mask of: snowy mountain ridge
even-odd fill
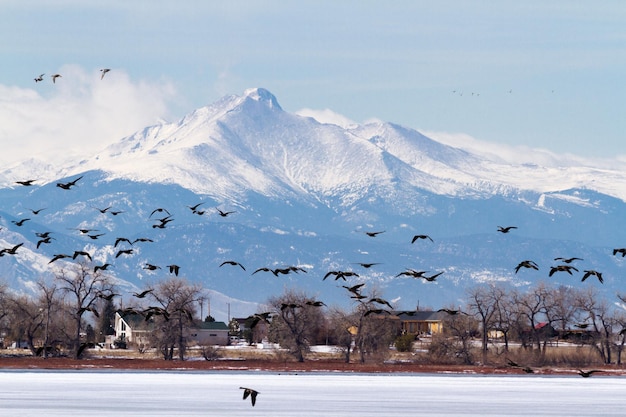
[[[271,92],[260,88],[245,90],[243,96],[227,96],[213,104],[196,110],[177,122],[154,125],[127,137],[84,160],[59,166],[32,172],[38,166],[33,161],[3,172],[5,187],[18,174],[46,175],[48,181],[90,170],[108,171],[110,178],[124,178],[146,182],[174,183],[196,192],[215,196],[225,200],[237,199],[250,190],[266,195],[280,196],[284,193],[309,194],[320,200],[333,196],[342,195],[343,204],[349,204],[362,196],[364,190],[372,188],[388,189],[397,181],[440,195],[463,197],[476,197],[521,191],[554,192],[575,188],[589,189],[626,200],[626,172],[588,167],[543,167],[529,164],[511,165],[437,142],[413,130],[390,123],[374,123],[345,128],[284,112]]]
[[[347,302],[339,284],[322,278],[330,270],[358,270],[359,280],[380,288],[403,308],[413,308],[417,302],[438,305],[461,300],[465,289],[480,282],[509,282],[520,288],[547,277],[555,257],[574,256],[586,259],[580,267],[604,271],[606,281],[600,288],[609,295],[622,290],[621,276],[626,260],[612,255],[613,248],[626,244],[626,172],[586,167],[545,167],[527,164],[514,165],[432,140],[416,131],[390,123],[378,122],[344,127],[285,112],[271,93],[262,89],[249,89],[241,96],[229,96],[193,112],[176,123],[163,123],[145,128],[80,161],[42,164],[32,159],[0,173],[0,249],[23,243],[16,255],[0,258],[0,274],[11,287],[27,293],[41,276],[49,277],[68,264],[64,259],[49,264],[54,255],[86,249],[96,262],[115,264],[109,272],[127,294],[168,275],[163,269],[147,271],[145,264],[181,264],[182,276],[201,283],[223,301],[212,304],[223,313],[231,302],[240,316],[254,312],[255,307],[291,284],[317,295],[329,304]],[[308,272],[282,277],[251,275],[258,268],[275,268],[296,264]],[[435,283],[427,283],[397,276],[407,268],[444,273]],[[153,243],[135,244],[131,255],[117,258],[116,238],[150,238]],[[151,213],[158,207],[167,208],[174,221],[160,229]],[[539,271],[514,273],[516,264],[524,259],[534,259],[541,267]],[[54,241],[39,246],[35,232],[53,232]],[[248,270],[219,266],[230,258],[245,264]],[[71,190],[61,190],[55,183],[79,179]],[[518,229],[505,235],[496,231],[496,226],[515,225]],[[426,233],[434,240],[411,243],[413,235]],[[566,274],[550,280],[570,286],[573,278]],[[35,186],[23,187],[14,181],[35,179]],[[83,228],[98,230],[95,238],[76,230]],[[218,215],[218,208],[235,212],[229,217]],[[360,262],[377,263],[372,269],[360,268]],[[117,215],[99,211],[107,207],[122,213]],[[200,202],[200,214],[189,209]],[[384,232],[372,238],[363,232]]]

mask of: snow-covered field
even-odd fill
[[[337,374],[329,373],[281,374],[266,372],[219,372],[47,371],[0,371],[0,408],[5,416],[135,416],[235,416],[246,415],[269,416],[399,416],[404,415],[443,416],[626,416],[626,378],[597,376],[585,379],[578,376],[521,376]],[[256,406],[252,407],[249,399],[244,402],[240,385],[259,390]]]

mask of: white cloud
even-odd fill
[[[0,141],[3,145],[0,162],[4,164],[17,162],[32,157],[52,162],[74,156],[94,153],[107,145],[133,133],[168,116],[168,101],[173,99],[177,93],[170,82],[161,82],[132,81],[124,71],[113,69],[101,80],[99,71],[88,72],[79,66],[67,65],[58,70],[62,76],[53,84],[48,74],[44,75],[44,80],[27,89],[10,86],[0,85]]]
[[[626,156],[617,156],[613,158],[595,158],[585,157],[568,153],[558,154],[545,149],[533,148],[523,145],[510,145],[479,140],[467,134],[429,131],[419,131],[424,135],[440,142],[484,157],[495,162],[501,162],[513,165],[530,164],[546,167],[566,167],[583,166],[604,169],[611,169],[622,170],[626,169]]]
[[[321,123],[328,124],[333,124],[345,128],[355,127],[359,124],[340,114],[336,113],[329,109],[320,110],[316,110],[307,108],[300,109],[294,113],[303,117],[310,117],[316,120]]]

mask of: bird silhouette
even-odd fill
[[[557,257],[553,259],[556,261],[561,261],[568,264],[574,262],[572,261],[581,260],[581,261],[584,259],[576,257],[566,258],[561,257]]]
[[[468,314],[460,310],[455,310],[446,308],[442,308],[436,311],[440,312],[444,312],[448,314],[449,315],[454,315],[463,314],[467,315]]]
[[[11,220],[11,224],[12,223],[19,227],[23,226],[25,222],[29,221],[31,219],[29,218],[25,218],[18,221],[14,220]]]
[[[132,245],[132,243],[130,240],[130,239],[123,237],[119,237],[115,239],[114,247],[116,247],[122,242],[126,242]]]
[[[63,77],[59,74],[55,74],[51,75],[51,76],[53,83],[56,83],[56,79],[60,77]]]
[[[171,214],[167,209],[160,207],[155,209],[151,212],[151,213],[149,217],[150,218],[156,213],[158,212],[163,213],[167,213],[169,217]]]
[[[87,238],[88,237],[93,240],[97,240],[100,237],[106,235],[103,233],[99,233],[101,234],[87,234]]]
[[[373,266],[381,264],[379,263],[353,263],[359,265],[366,269],[368,269],[372,267]]]
[[[515,273],[518,273],[519,269],[524,268],[526,268],[538,270],[538,266],[534,261],[530,260],[524,260],[517,265],[515,269]]]
[[[275,276],[276,274],[273,269],[266,267],[262,267],[257,269],[250,275],[253,275],[259,272],[272,272]]]
[[[39,247],[43,244],[50,244],[52,239],[55,239],[49,236],[47,237],[45,237],[37,241],[36,248],[39,249]]]
[[[61,254],[55,254],[51,260],[49,261],[49,265],[50,264],[60,259],[71,258],[72,256],[73,255]]]
[[[198,203],[192,206],[187,206],[194,214],[197,210],[197,209],[199,206],[204,204],[204,202],[199,202],[201,203]]]
[[[255,406],[256,402],[257,394],[258,396],[259,392],[253,389],[244,387],[240,387],[240,389],[243,389],[243,400],[245,400],[249,397],[251,398],[251,402],[252,406]]]
[[[238,266],[243,270],[245,271],[246,270],[244,266],[240,263],[235,261],[232,261],[228,260],[223,262],[218,266],[221,267],[224,265],[229,265]]]
[[[585,378],[591,377],[593,373],[599,372],[603,372],[600,370],[594,370],[584,371],[579,369],[577,373],[581,376]]]
[[[369,299],[368,302],[373,302],[379,304],[385,305],[389,307],[390,308],[392,308],[391,304],[388,301],[378,297],[373,297]]]
[[[32,179],[28,179],[30,180],[19,181],[15,181],[15,183],[16,183],[23,186],[32,186],[33,184],[36,180]]]
[[[144,298],[150,293],[154,291],[154,289],[149,289],[145,290],[140,293],[133,293],[133,296],[137,298]]]
[[[1,250],[0,251],[0,257],[3,256],[4,256],[4,254],[14,255],[18,252],[16,251],[25,243],[20,243],[16,245],[15,245],[10,248],[5,248]]]
[[[151,243],[155,242],[152,239],[148,238],[135,238],[131,243],[131,245],[134,245],[136,243],[143,243],[147,242]]]
[[[175,264],[170,264],[172,265],[168,265],[165,267],[169,268],[169,272],[174,274],[174,275],[178,276],[180,268],[181,267]]]
[[[47,208],[43,208],[39,209],[28,209],[34,214],[32,215],[37,215],[42,211],[46,209]]]
[[[360,289],[364,286],[365,286],[365,283],[361,283],[353,286],[347,287],[349,286],[341,286],[346,289],[350,292],[354,294],[359,294]]]
[[[98,265],[94,266],[94,272],[97,272],[99,270],[107,270],[109,266],[113,266],[109,263],[105,263],[101,265]]]
[[[380,234],[384,233],[386,231],[382,230],[384,231],[367,231],[363,232],[368,236],[371,237],[375,237]]]
[[[100,69],[101,75],[101,80],[103,79],[106,73],[110,72],[110,69],[108,68],[102,68],[104,69]]]
[[[161,267],[153,264],[147,263],[146,263],[143,268],[144,269],[152,271],[159,269],[161,269]]]
[[[116,253],[115,258],[117,258],[122,255],[130,255],[134,253],[133,249],[122,249],[124,250],[120,250]]]
[[[346,282],[346,277],[359,277],[359,274],[356,273],[351,271],[330,271],[323,276],[323,280],[332,275],[336,276],[335,277],[335,281],[342,279]]]
[[[584,282],[588,277],[593,276],[597,277],[598,281],[601,283],[605,282],[603,280],[602,273],[594,270],[585,270],[582,278],[581,281]]]
[[[46,74],[44,73],[43,73],[38,76],[34,78],[34,81],[37,83],[43,81],[43,76]]]
[[[407,276],[415,278],[423,278],[424,276],[428,271],[417,271],[412,269],[408,269],[405,271],[401,272],[395,276],[397,277],[406,275]]]
[[[508,233],[513,229],[517,229],[517,227],[515,226],[508,226],[506,227],[498,226],[498,232],[504,233]]]
[[[431,276],[422,276],[423,279],[429,282],[434,282],[437,278],[438,277],[444,273],[443,271],[441,272],[440,272]]]
[[[87,257],[91,262],[92,258],[91,256],[88,252],[84,251],[74,251],[72,258],[75,260],[78,256],[82,256]]]
[[[60,182],[56,184],[56,186],[65,190],[69,190],[74,186],[76,186],[77,182],[84,177],[82,176],[80,176],[72,181],[64,183]]]
[[[112,206],[109,206],[104,208],[93,207],[101,213],[104,214],[109,210],[113,207]]]
[[[422,235],[414,235],[411,241],[412,245],[415,241],[422,239],[422,240],[427,239],[433,242],[433,240],[430,236],[421,234]]]
[[[317,301],[313,300],[314,301],[308,300],[310,301],[306,301],[305,304],[310,306],[317,307],[326,306],[326,304],[325,303],[321,301]]]
[[[622,257],[626,256],[626,248],[616,248],[614,249],[613,250],[613,254],[614,256],[618,254],[620,252]]]
[[[216,209],[221,217],[226,217],[231,214],[235,213],[235,211],[223,211],[220,209],[216,207]]]
[[[573,270],[577,272],[578,272],[578,269],[572,266],[568,265],[559,265],[551,267],[549,274],[550,278],[554,273],[559,272],[566,272],[571,275],[573,275],[571,271]]]

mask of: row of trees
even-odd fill
[[[23,343],[36,355],[46,356],[67,351],[73,358],[79,358],[86,347],[93,343],[104,342],[106,336],[114,334],[115,312],[122,307],[115,302],[119,297],[116,286],[108,275],[86,263],[76,263],[58,272],[53,279],[47,281],[42,279],[35,284],[35,296],[15,294],[5,286],[0,286],[0,331],[4,340],[14,340],[20,347]],[[150,344],[160,351],[165,359],[173,359],[176,349],[180,359],[184,359],[186,330],[194,323],[198,303],[205,299],[202,287],[176,276],[162,281],[142,294],[141,298],[133,297],[123,311],[141,316],[152,328]]]
[[[621,364],[621,356],[626,340],[626,311],[619,296],[612,303],[600,296],[594,287],[553,286],[542,282],[524,291],[496,285],[484,285],[475,287],[468,291],[467,302],[467,313],[478,321],[481,338],[482,359],[484,363],[490,344],[489,334],[497,334],[502,340],[502,347],[505,352],[509,352],[509,344],[512,339],[519,342],[524,350],[531,351],[539,362],[545,358],[547,348],[552,342],[564,339],[589,346],[594,349],[604,364],[616,363]]]
[[[626,315],[617,298],[613,304],[601,297],[593,287],[577,288],[540,283],[526,290],[522,290],[501,285],[479,285],[469,290],[464,305],[459,309],[451,308],[443,326],[444,332],[431,347],[433,357],[454,357],[468,363],[475,362],[475,341],[479,340],[482,363],[487,363],[489,351],[500,350],[507,353],[513,340],[540,361],[554,340],[566,339],[590,346],[604,363],[620,362],[626,339]],[[53,280],[36,282],[35,297],[15,294],[0,285],[0,330],[6,339],[25,343],[32,352],[44,356],[62,349],[77,359],[87,344],[104,341],[105,336],[113,334],[115,312],[123,306],[115,304],[120,298],[114,283],[108,275],[86,263],[76,263],[59,271]],[[249,318],[249,323],[253,328],[250,340],[265,337],[287,349],[299,361],[303,361],[312,344],[329,344],[340,347],[348,363],[353,353],[358,353],[358,361],[365,362],[368,357],[384,354],[393,343],[402,339],[404,347],[412,335],[401,335],[397,320],[391,313],[395,308],[380,296],[380,291],[374,288],[364,293],[364,283],[345,287],[352,302],[350,310],[329,306],[301,291],[290,289],[268,300],[263,311]],[[173,359],[176,353],[181,360],[185,357],[187,331],[198,319],[197,309],[206,297],[202,287],[177,277],[169,277],[131,298],[123,310],[129,314],[136,314],[151,325],[150,345],[158,350],[167,361]],[[264,335],[254,335],[263,329]],[[253,326],[260,321],[264,326]]]

